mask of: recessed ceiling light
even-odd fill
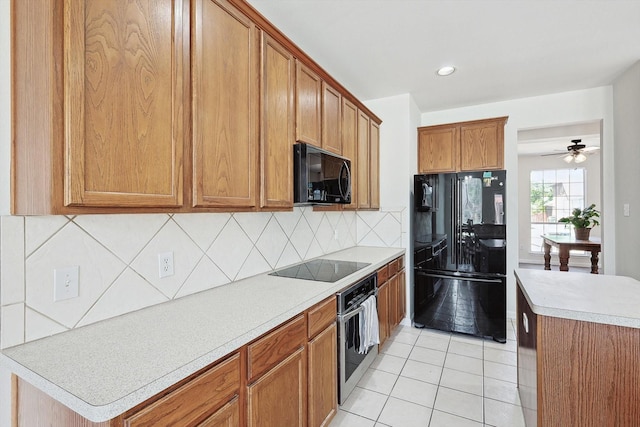
[[[455,72],[456,68],[453,66],[444,66],[437,70],[437,74],[440,76],[446,76],[450,75]]]

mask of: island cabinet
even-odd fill
[[[336,298],[332,296],[307,311],[308,329],[308,427],[328,426],[337,413],[338,406],[337,397],[338,359],[336,314],[337,316]]]
[[[383,346],[386,341],[400,323],[406,314],[406,290],[404,264],[404,256],[400,256],[377,271],[378,281],[378,308],[379,328],[380,346]]]
[[[518,388],[527,427],[564,426],[571,427],[594,426],[637,426],[640,419],[640,387],[640,364],[637,359],[640,352],[640,329],[611,324],[563,318],[535,313],[521,288],[522,284],[518,281],[517,291],[518,351]],[[619,289],[613,282],[619,278],[613,276],[600,286],[612,285]],[[547,301],[552,301],[559,296],[563,299],[570,293],[566,291],[552,296]],[[635,299],[637,284],[635,282],[629,299]],[[588,293],[592,288],[580,300],[591,299]],[[562,282],[558,280],[557,286],[562,286]]]
[[[305,426],[307,419],[307,358],[306,345],[307,329],[305,316],[301,314],[248,346],[247,353],[248,362],[247,389],[247,426]]]
[[[508,117],[500,117],[490,119],[422,127],[418,128],[418,173],[437,173],[484,170],[498,170],[504,168],[504,126]]]

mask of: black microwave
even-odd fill
[[[343,157],[304,143],[297,143],[293,145],[294,167],[294,204],[299,205],[330,204],[351,204],[351,161]]]

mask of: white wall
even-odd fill
[[[518,167],[518,207],[520,214],[518,224],[519,246],[519,261],[529,263],[544,264],[543,253],[530,253],[530,224],[527,220],[530,204],[530,172],[534,170],[557,169],[566,169],[571,167],[558,156],[519,156]],[[599,210],[602,205],[600,200],[601,184],[600,156],[597,152],[588,156],[588,160],[579,165],[586,170],[586,192],[585,207],[594,202]],[[590,267],[590,256],[572,256],[570,266],[577,266]],[[594,227],[590,234],[594,237],[601,237],[601,227]],[[552,256],[552,265],[558,265],[559,262],[557,256]]]
[[[420,119],[420,113],[414,100],[409,94],[405,94],[381,99],[366,101],[365,105],[383,120],[380,130],[380,195],[381,211],[391,210],[401,212],[403,225],[402,234],[402,247],[409,248],[411,216],[412,179],[417,169],[416,158],[410,153],[415,153],[417,149],[417,129]],[[410,290],[412,268],[407,268],[406,281],[407,289]],[[406,251],[406,266],[412,266],[412,252]],[[411,296],[407,291],[407,315],[411,314],[412,308],[410,304]],[[404,320],[408,325],[410,317]]]
[[[616,195],[616,220],[617,224],[616,245],[616,266],[618,274],[630,276],[640,280],[640,226],[638,222],[640,218],[640,71],[640,61],[638,61],[616,80],[613,86],[615,130],[616,145],[615,160],[616,167],[614,172],[617,185],[615,189]],[[624,204],[629,204],[630,216],[624,216]]]
[[[519,241],[518,236],[517,219],[520,215],[518,207],[518,187],[516,181],[518,174],[517,133],[520,130],[591,121],[602,120],[602,183],[604,190],[602,203],[603,271],[607,274],[615,274],[616,247],[614,241],[616,225],[615,220],[614,192],[608,189],[615,188],[613,160],[613,103],[612,88],[608,86],[585,90],[562,93],[473,106],[427,113],[422,114],[421,125],[431,125],[502,116],[510,116],[505,128],[505,168],[508,172],[507,199],[508,224],[507,229],[507,271],[512,272],[517,266]],[[508,273],[507,309],[510,316],[515,316],[515,279],[513,273]]]

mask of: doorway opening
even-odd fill
[[[518,130],[518,206],[519,210],[518,227],[519,240],[518,259],[520,268],[544,268],[544,247],[541,235],[572,235],[573,231],[572,227],[559,222],[560,218],[568,216],[574,208],[584,208],[593,203],[598,210],[602,210],[601,165],[601,120],[539,128],[523,129]],[[570,271],[590,271],[590,254],[582,251],[572,251],[570,255]],[[601,237],[602,224],[591,229],[591,237],[595,240]],[[551,262],[551,270],[557,270],[559,263],[557,254],[552,253]],[[576,145],[583,148],[572,150]]]

